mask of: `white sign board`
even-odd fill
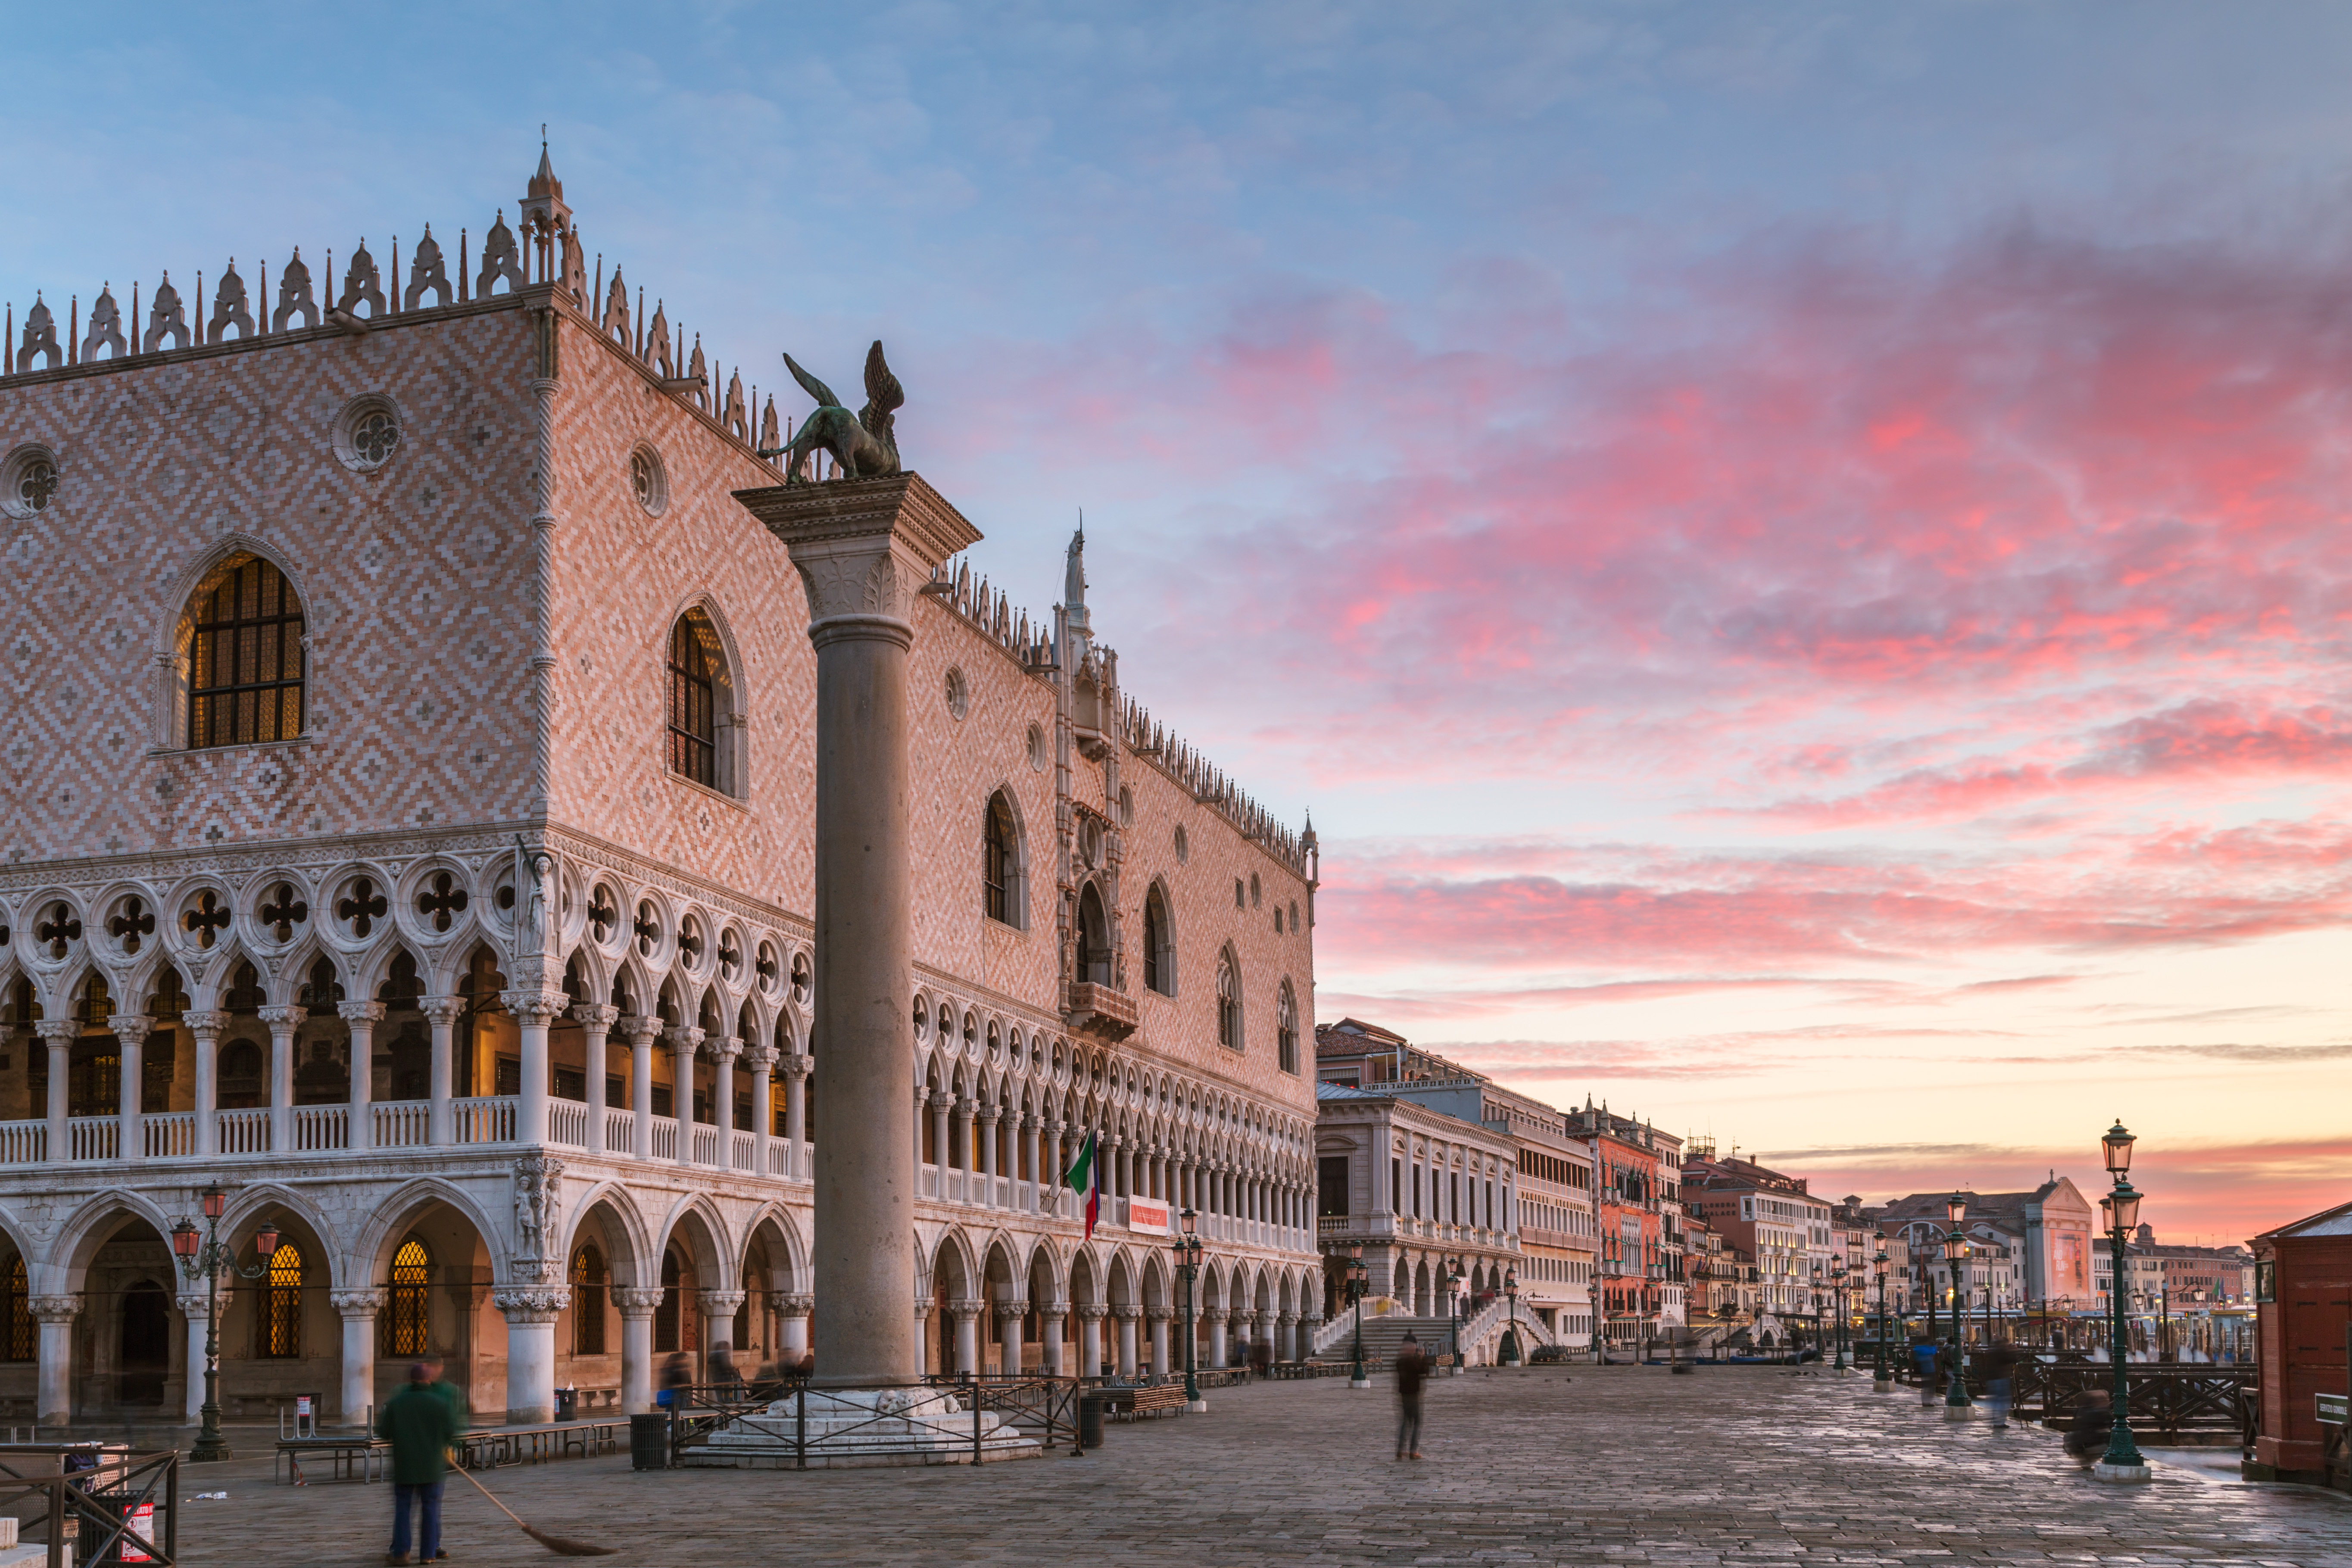
[[[1128,1228],[1131,1231],[1160,1235],[1171,1234],[1171,1210],[1168,1202],[1140,1197],[1129,1197]]]

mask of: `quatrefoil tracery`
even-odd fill
[[[336,906],[336,918],[351,923],[354,936],[363,939],[371,933],[373,921],[383,918],[388,910],[388,900],[376,890],[370,877],[362,876],[353,882],[351,893],[339,900]]]
[[[155,923],[152,912],[145,908],[142,900],[134,895],[125,899],[121,911],[109,921],[108,930],[121,944],[124,953],[134,955],[140,951],[143,938],[153,933]]]

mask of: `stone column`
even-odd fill
[[[1297,1342],[1298,1313],[1286,1310],[1279,1314],[1275,1340],[1275,1354],[1278,1361],[1296,1361],[1303,1359],[1303,1352]]]
[[[132,1162],[145,1157],[141,1122],[143,1089],[142,1046],[152,1026],[152,1017],[119,1013],[110,1022],[119,1042],[120,1079],[119,1109],[119,1158]]]
[[[63,1163],[71,1158],[68,1122],[70,1058],[70,1046],[79,1033],[79,1021],[71,1017],[41,1019],[34,1026],[47,1044],[48,1054],[47,1156],[49,1163]]]
[[[779,1055],[772,1046],[754,1043],[747,1046],[743,1057],[751,1075],[753,1154],[754,1174],[762,1178],[770,1176],[770,1149],[773,1131],[772,1072]]]
[[[1118,1322],[1116,1359],[1118,1374],[1127,1377],[1136,1376],[1138,1369],[1138,1315],[1140,1309],[1132,1303],[1119,1303],[1111,1308]]]
[[[39,1426],[68,1426],[72,1418],[72,1328],[82,1301],[77,1294],[31,1296],[27,1307],[37,1324],[37,1393],[35,1419]]]
[[[548,1142],[551,1075],[549,1032],[551,1022],[570,1005],[569,997],[560,991],[519,990],[502,993],[499,1000],[518,1022],[520,1049],[520,1092],[518,1098],[516,1142],[527,1145],[543,1145]]]
[[[465,999],[456,996],[426,996],[419,999],[418,1007],[429,1026],[430,1037],[428,1138],[433,1146],[445,1146],[453,1142],[454,1055],[454,1026],[465,1009]]]
[[[698,1292],[698,1308],[701,1315],[703,1370],[703,1381],[711,1381],[710,1354],[719,1346],[727,1346],[732,1358],[742,1348],[734,1342],[733,1319],[745,1301],[747,1293],[743,1290],[705,1289]],[[742,1370],[738,1361],[737,1371]]]
[[[783,1065],[786,1075],[786,1133],[790,1173],[795,1180],[808,1175],[805,1088],[806,1079],[814,1065],[813,1058],[803,1052],[784,1058]]]
[[[615,1286],[609,1293],[622,1318],[622,1407],[626,1415],[653,1411],[654,1379],[651,1322],[665,1293],[659,1287]]]
[[[217,1047],[219,1036],[228,1026],[231,1015],[221,1011],[190,1011],[183,1014],[182,1024],[189,1031],[194,1043],[194,1098],[195,1116],[194,1152],[201,1158],[217,1153]]]
[[[908,666],[916,597],[939,565],[981,535],[915,473],[882,479],[777,486],[737,496],[789,548],[804,586],[817,659],[814,1034],[826,1045],[816,1068],[828,1117],[826,1146],[816,1156],[813,1271],[824,1287],[814,1324],[819,1376],[828,1386],[893,1385],[919,1378],[922,1353],[905,1300],[915,1277],[911,1107],[904,1091],[910,1050],[913,880],[911,872]]]
[[[931,1095],[929,1101],[933,1118],[933,1146],[938,1184],[937,1197],[942,1201],[948,1197],[949,1185],[944,1178],[954,1164],[950,1110],[953,1100],[948,1093],[940,1091]]]
[[[200,1421],[205,1395],[205,1350],[207,1335],[207,1295],[202,1291],[184,1291],[176,1297],[176,1304],[184,1315],[185,1329],[185,1354],[184,1401],[186,1419],[191,1425]],[[217,1303],[219,1310],[226,1313],[229,1293],[223,1290]]]
[[[297,1030],[309,1014],[300,1006],[264,1006],[258,1010],[258,1017],[269,1029],[271,1037],[269,1093],[268,1098],[272,1153],[284,1157],[294,1150],[293,1118],[294,1037]]]
[[[997,1301],[994,1308],[997,1321],[1001,1370],[1005,1375],[1016,1377],[1022,1375],[1024,1352],[1023,1329],[1027,1302],[1020,1300]]]
[[[620,1022],[630,1047],[630,1100],[632,1111],[632,1155],[640,1162],[652,1158],[653,1106],[652,1058],[651,1043],[662,1027],[656,1016],[633,1016]]]
[[[786,1293],[778,1298],[782,1326],[782,1353],[797,1362],[809,1349],[809,1321],[814,1297],[808,1293]]]
[[[1038,1210],[1045,1187],[1041,1176],[1039,1120],[1033,1115],[1024,1114],[1020,1127],[1026,1172],[1031,1190],[1027,1208],[1032,1212]]]
[[[978,1373],[982,1369],[978,1341],[978,1320],[985,1309],[985,1302],[974,1300],[955,1300],[947,1304],[953,1321],[954,1371],[958,1373]],[[823,1352],[820,1348],[820,1372],[823,1366]],[[817,1324],[822,1334],[824,1325],[822,1319]]]
[[[386,1013],[386,1005],[380,1002],[345,1002],[338,1008],[349,1029],[349,1147],[354,1151],[366,1151],[373,1146],[372,1111],[373,1029]]]
[[[1145,1308],[1149,1326],[1152,1375],[1167,1376],[1173,1368],[1171,1353],[1169,1325],[1174,1310],[1171,1308],[1155,1304]]]
[[[583,1028],[585,1090],[588,1110],[585,1147],[593,1153],[606,1154],[605,1127],[608,1035],[620,1016],[618,1008],[610,1005],[580,1004],[571,1009],[572,1016]]]
[[[1301,1315],[1297,1339],[1297,1359],[1306,1360],[1312,1352],[1316,1336],[1324,1321],[1318,1310],[1311,1310]]]
[[[533,1425],[551,1422],[554,1415],[555,1328],[560,1311],[569,1304],[569,1288],[534,1283],[495,1289],[491,1298],[508,1325],[506,1422],[511,1425]]]
[[[1044,1353],[1044,1369],[1046,1375],[1057,1377],[1065,1374],[1065,1319],[1066,1302],[1056,1300],[1039,1304],[1040,1331]]]
[[[721,1036],[709,1041],[705,1048],[714,1066],[712,1098],[718,1167],[723,1171],[732,1171],[733,1090],[733,1064],[742,1049],[742,1041],[732,1037]]]
[[[985,1206],[993,1206],[993,1186],[1000,1112],[994,1105],[982,1103],[977,1113],[972,1126],[978,1154],[976,1162],[980,1188],[979,1202]]]
[[[1208,1329],[1208,1348],[1205,1358],[1205,1365],[1222,1369],[1226,1363],[1226,1308],[1210,1305],[1202,1309],[1197,1317]]]
[[[692,1099],[695,1083],[694,1065],[698,1046],[705,1037],[701,1028],[685,1026],[675,1026],[664,1030],[664,1037],[673,1048],[673,1119],[677,1126],[676,1163],[690,1165],[692,1159]]]
[[[376,1322],[386,1296],[381,1288],[330,1291],[330,1300],[342,1320],[341,1403],[341,1423],[347,1426],[363,1426],[369,1422],[375,1399],[375,1364]]]
[[[1079,1360],[1078,1375],[1083,1378],[1099,1377],[1102,1363],[1102,1322],[1108,1310],[1102,1303],[1081,1303],[1076,1308],[1080,1322]]]

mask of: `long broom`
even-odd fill
[[[618,1549],[578,1541],[551,1534],[532,1527],[518,1516],[466,1469],[461,1468],[457,1470],[479,1490],[483,1496],[532,1539],[556,1554],[577,1557],[617,1554]]]

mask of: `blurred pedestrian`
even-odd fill
[[[1986,1403],[1988,1415],[1994,1429],[2006,1429],[2013,1399],[2013,1373],[2021,1358],[2014,1347],[2003,1341],[1989,1347],[1981,1357],[1986,1383]]]
[[[1924,1406],[1935,1404],[1939,1387],[1937,1373],[1941,1350],[1938,1342],[1923,1333],[1914,1336],[1911,1347],[1914,1373],[1919,1391],[1919,1401]]]
[[[1422,1434],[1423,1389],[1429,1364],[1415,1336],[1408,1331],[1395,1356],[1394,1369],[1400,1412],[1396,1459],[1422,1459],[1418,1446]]]
[[[740,1397],[742,1378],[734,1363],[730,1344],[721,1342],[712,1346],[706,1373],[707,1382],[719,1392],[721,1397]]]
[[[663,1364],[655,1398],[656,1405],[662,1409],[672,1409],[677,1404],[679,1391],[692,1385],[692,1370],[688,1357],[681,1351],[671,1354]]]
[[[391,1442],[395,1519],[386,1563],[397,1565],[410,1563],[412,1503],[418,1516],[414,1542],[418,1563],[429,1563],[443,1555],[440,1544],[441,1509],[448,1451],[463,1430],[451,1402],[434,1391],[427,1364],[420,1363],[412,1365],[408,1384],[387,1402],[378,1417],[378,1435]]]
[[[2084,1390],[2076,1400],[2074,1413],[2063,1443],[2067,1453],[2086,1468],[2103,1458],[2113,1433],[2114,1415],[2111,1392],[2101,1387]]]
[[[1260,1337],[1252,1342],[1249,1352],[1249,1368],[1253,1380],[1262,1380],[1269,1375],[1273,1356],[1272,1342],[1267,1338]]]

